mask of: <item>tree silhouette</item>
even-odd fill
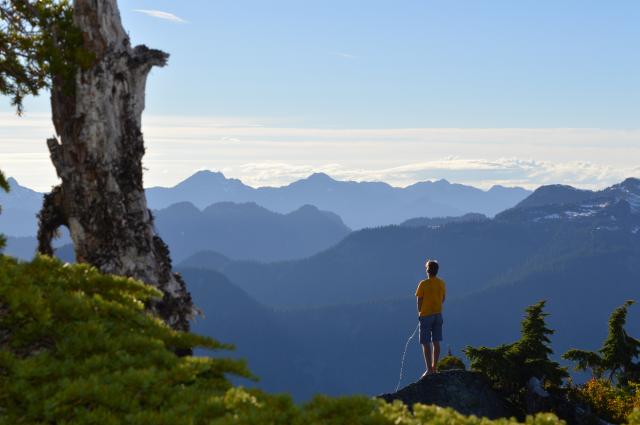
[[[627,300],[624,304],[613,311],[609,319],[608,330],[608,335],[601,348],[596,352],[577,349],[568,350],[562,358],[576,362],[575,371],[591,370],[593,378],[601,379],[608,371],[607,378],[610,382],[616,381],[617,385],[624,386],[630,381],[638,380],[640,376],[640,364],[634,361],[640,354],[640,341],[628,335],[624,328],[629,307],[635,303],[631,300]]]
[[[492,382],[495,388],[509,396],[515,404],[522,405],[524,392],[527,385],[531,378],[537,378],[548,388],[557,388],[561,386],[563,378],[569,377],[567,371],[549,357],[553,352],[550,346],[550,336],[555,332],[546,326],[545,319],[547,315],[544,311],[545,301],[541,301],[526,308],[526,315],[521,324],[521,339],[513,343],[501,345],[495,348],[479,347],[480,348],[467,347],[464,351],[471,362],[471,369],[479,371],[486,375]]]

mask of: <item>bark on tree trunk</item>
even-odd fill
[[[64,81],[54,78],[51,93],[52,114],[57,137],[47,140],[51,158],[61,182],[45,199],[39,222],[39,252],[52,254],[51,241],[60,225],[68,227],[74,244],[77,261],[92,264],[103,272],[133,277],[155,286],[163,292],[164,298],[151,306],[169,325],[178,330],[188,330],[194,307],[183,280],[173,272],[168,248],[155,232],[152,215],[147,206],[143,183],[142,158],[145,151],[141,126],[141,115],[144,108],[146,78],[153,66],[165,66],[168,57],[166,53],[143,46],[131,47],[129,39],[122,26],[116,0],[74,0],[74,23],[83,31],[85,48],[96,56],[91,68],[77,71],[74,93],[64,89]]]

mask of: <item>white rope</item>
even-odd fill
[[[395,391],[397,392],[400,386],[403,376],[403,371],[405,360],[406,353],[411,340],[412,340],[416,333],[419,327],[419,323],[407,341],[405,347],[404,352],[402,356],[399,380]]]

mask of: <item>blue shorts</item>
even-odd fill
[[[420,327],[420,337],[419,335],[420,344],[427,344],[433,341],[436,342],[442,341],[442,332],[443,318],[441,313],[431,315],[419,317]]]

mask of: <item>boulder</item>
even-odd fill
[[[384,394],[377,396],[387,401],[400,400],[410,408],[416,403],[446,407],[450,407],[465,415],[473,415],[492,419],[515,416],[506,401],[497,392],[493,390],[489,381],[481,374],[477,372],[458,370],[450,370],[428,375],[416,382],[405,387],[394,393]]]

